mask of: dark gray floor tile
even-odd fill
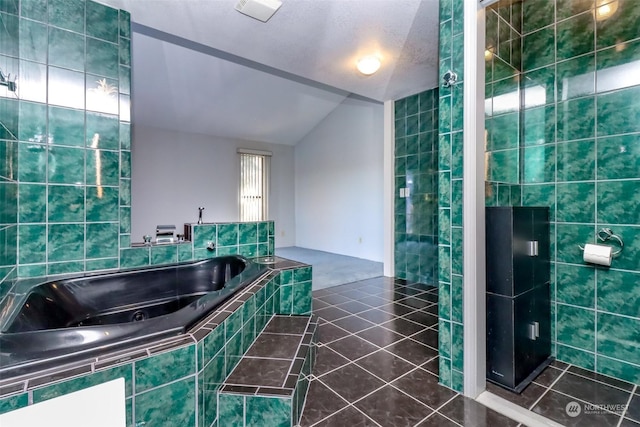
[[[324,289],[316,290],[312,292],[312,295],[314,299],[320,297],[330,295],[334,293],[336,293],[331,289],[333,288],[326,288]]]
[[[439,375],[439,359],[440,358],[436,357],[435,358],[426,363],[422,364],[421,367],[429,372],[433,373],[435,376]]]
[[[375,323],[378,324],[397,318],[398,317],[394,315],[381,310],[375,309],[370,309],[370,310],[359,313],[358,312],[358,316]]]
[[[333,321],[332,323],[352,333],[356,333],[368,328],[373,327],[375,324],[368,321],[359,317],[353,315],[348,317]]]
[[[291,359],[295,358],[299,346],[302,339],[302,335],[289,335],[266,333],[261,333],[249,349],[246,356],[269,358],[274,358]]]
[[[564,374],[564,370],[557,369],[549,366],[533,380],[538,384],[543,386],[548,387],[557,379]]]
[[[629,398],[630,393],[610,386],[587,379],[567,372],[556,382],[552,389],[577,398],[586,402],[594,404],[626,404]]]
[[[360,291],[359,289],[350,289],[348,290],[342,291],[341,290],[340,295],[350,298],[352,300],[358,300],[365,297],[370,296],[368,293]]]
[[[317,297],[322,301],[330,304],[335,305],[351,301],[352,299],[348,297],[338,294],[333,293],[335,294],[325,295],[327,296]]]
[[[436,293],[428,292],[424,292],[417,295],[415,295],[415,298],[432,303],[434,303],[438,302],[438,294]]]
[[[432,296],[430,298],[436,301],[429,301],[421,299],[417,297],[407,297],[403,299],[395,300],[398,302],[409,307],[419,310],[430,306],[433,302],[437,301],[437,297],[436,297],[431,294],[427,294]]]
[[[567,372],[597,381],[631,392],[634,388],[634,384],[623,381],[604,375],[583,369],[576,366],[570,366]]]
[[[401,334],[405,336],[410,336],[427,328],[410,321],[400,318],[398,318],[384,323],[383,322],[380,326],[384,327],[397,333]]]
[[[530,409],[535,402],[542,396],[547,389],[534,383],[529,384],[520,394],[512,392],[489,382],[488,381],[486,390],[511,402],[526,409]]]
[[[435,350],[410,339],[404,339],[406,340],[399,341],[385,348],[389,351],[418,366],[426,362],[438,354],[439,353]]]
[[[397,316],[400,316],[408,314],[414,311],[414,309],[403,305],[395,303],[391,303],[386,305],[379,307],[379,309]]]
[[[516,427],[518,423],[496,412],[473,400],[460,395],[444,406],[438,412],[462,425],[477,427]]]
[[[316,360],[313,371],[314,375],[319,376],[339,367],[350,363],[350,360],[337,353],[326,346],[317,347]]]
[[[438,323],[438,317],[428,313],[424,311],[416,311],[403,317],[426,327],[432,326]]]
[[[415,367],[390,353],[383,350],[380,350],[356,361],[355,363],[388,382],[392,381],[408,372]]]
[[[419,400],[433,409],[436,409],[458,394],[454,391],[438,384],[438,377],[422,369],[419,368],[412,371],[393,382],[392,384],[401,390]]]
[[[620,424],[619,427],[640,427],[640,422],[636,422],[627,418],[624,418]]]
[[[323,319],[330,321],[336,320],[350,315],[349,313],[333,306],[331,306],[319,310],[314,312],[314,314]]]
[[[226,384],[255,386],[276,387],[282,387],[285,381],[291,365],[291,361],[255,358],[243,358],[235,368],[225,382]]]
[[[360,313],[361,312],[371,309],[371,307],[358,301],[353,300],[348,302],[340,304],[337,307],[343,310],[347,311],[352,314]]]
[[[327,344],[330,348],[351,360],[354,360],[378,350],[378,347],[356,336],[349,336],[334,342]]]
[[[427,329],[423,331],[411,336],[412,339],[429,346],[435,349],[438,349],[438,331],[433,329]]]
[[[427,312],[436,316],[438,316],[439,312],[438,305],[437,303],[423,309],[423,311]]]
[[[437,413],[434,414],[416,426],[417,427],[458,427],[458,424],[452,421]]]
[[[383,426],[404,427],[412,427],[433,412],[431,409],[401,392],[388,385],[383,388],[370,395],[356,403],[355,406]]]
[[[276,315],[270,320],[263,332],[287,334],[297,334],[302,335],[305,333],[309,320],[309,316],[284,316]]]
[[[532,411],[555,421],[568,427],[616,427],[621,416],[609,413],[603,413],[594,414],[585,412],[585,406],[583,402],[577,402],[571,397],[549,390],[543,397],[534,407]],[[569,413],[575,414],[577,412],[568,411],[569,405],[578,405],[580,413],[576,416],[570,416]]]
[[[362,331],[356,334],[358,336],[380,347],[384,347],[393,343],[400,340],[404,339],[403,336],[384,328],[380,327],[375,327]]]
[[[325,375],[320,379],[323,383],[351,403],[352,403],[380,387],[384,385],[384,382],[378,379],[358,366],[351,364],[345,366]]]
[[[311,425],[346,407],[348,403],[338,395],[332,391],[319,381],[315,380],[310,382],[309,388],[305,403],[301,425]]]
[[[570,365],[566,363],[561,361],[555,360],[549,365],[551,366],[560,369],[564,370],[565,369]]]
[[[383,305],[387,305],[388,301],[384,299],[374,295],[370,295],[366,297],[359,299],[359,301],[372,307],[378,307]]]
[[[312,302],[312,308],[313,312],[317,312],[316,311],[330,306],[331,305],[317,298],[314,298]]]
[[[640,422],[640,395],[636,394],[635,393],[627,409],[627,412],[625,413],[625,417],[629,418],[638,422]]]
[[[328,343],[344,337],[350,333],[330,323],[323,323],[318,326],[319,342],[322,343]]]
[[[314,426],[315,427],[378,427],[376,423],[356,409],[352,407],[347,407],[347,408],[319,423]],[[307,427],[303,423],[300,427]]]

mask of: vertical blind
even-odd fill
[[[257,152],[253,150],[241,150],[237,150],[240,156],[240,221],[261,221],[267,219],[268,199],[267,201],[268,189],[269,164],[271,153],[265,152]]]

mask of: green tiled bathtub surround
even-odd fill
[[[14,101],[16,116],[5,114],[1,104],[3,123],[19,141],[15,146],[17,153],[15,168],[19,185],[16,199],[18,216],[16,223],[23,231],[17,243],[18,274],[22,277],[44,274],[70,273],[107,268],[119,268],[119,242],[124,243],[122,250],[129,247],[130,213],[129,181],[121,187],[120,177],[130,178],[130,148],[129,111],[118,109],[119,78],[122,74],[125,81],[125,94],[130,94],[130,19],[128,13],[90,0],[15,0],[20,15],[8,15],[9,33],[15,25],[20,37],[2,37],[0,53],[16,58],[20,65],[20,100]],[[124,252],[123,266],[143,265],[144,258],[154,262],[178,261],[176,248],[174,257],[158,253],[153,257]],[[113,102],[97,101],[100,89],[106,92],[104,96],[113,98]],[[89,112],[85,109],[111,113]],[[45,230],[36,236],[35,230]]]
[[[640,267],[640,215],[638,195],[640,191],[640,152],[637,146],[640,139],[640,79],[634,69],[640,59],[640,35],[634,20],[640,17],[640,3],[632,0],[619,1],[617,13],[599,22],[594,18],[592,2],[561,0],[523,1],[522,43],[522,65],[520,69],[520,98],[525,109],[521,113],[522,132],[517,147],[523,155],[523,173],[519,176],[520,204],[550,206],[552,254],[552,326],[555,354],[558,359],[636,383],[640,380],[640,358],[630,349],[640,347],[640,337],[636,332],[640,324],[640,293],[636,285]],[[596,242],[596,232],[604,227],[610,228],[624,239],[626,245],[620,256],[614,258],[610,268],[596,267],[583,261],[579,245]],[[493,92],[488,130],[511,133],[511,126],[495,126],[495,77],[487,79],[487,93]],[[508,161],[490,164],[490,168],[510,169]],[[487,202],[502,203],[507,201],[493,193]],[[488,183],[491,191],[500,191],[499,185]],[[509,171],[501,171],[496,176],[507,176]]]
[[[451,139],[449,135],[438,142],[438,89],[434,88],[399,100],[395,102],[395,224],[395,275],[406,280],[425,283],[434,283],[437,279],[437,252],[438,230],[437,225],[438,209],[438,180],[437,176],[438,164],[450,166]],[[409,188],[409,197],[400,197],[400,191],[405,188]]]

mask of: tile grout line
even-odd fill
[[[564,369],[561,370],[562,373],[548,386],[547,385],[546,389],[541,395],[528,409],[531,410],[541,401],[544,396],[548,394],[548,393],[552,388],[564,375],[568,370],[571,365],[567,365]]]
[[[627,401],[625,408],[621,415],[619,422],[617,423],[617,427],[620,427],[625,418],[625,415],[628,413],[631,402],[634,396],[635,392],[638,388],[638,387],[639,386],[635,385],[634,386]]]

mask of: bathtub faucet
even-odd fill
[[[199,207],[199,215],[198,219],[197,224],[202,224],[203,222],[202,216],[203,214],[204,207]]]

